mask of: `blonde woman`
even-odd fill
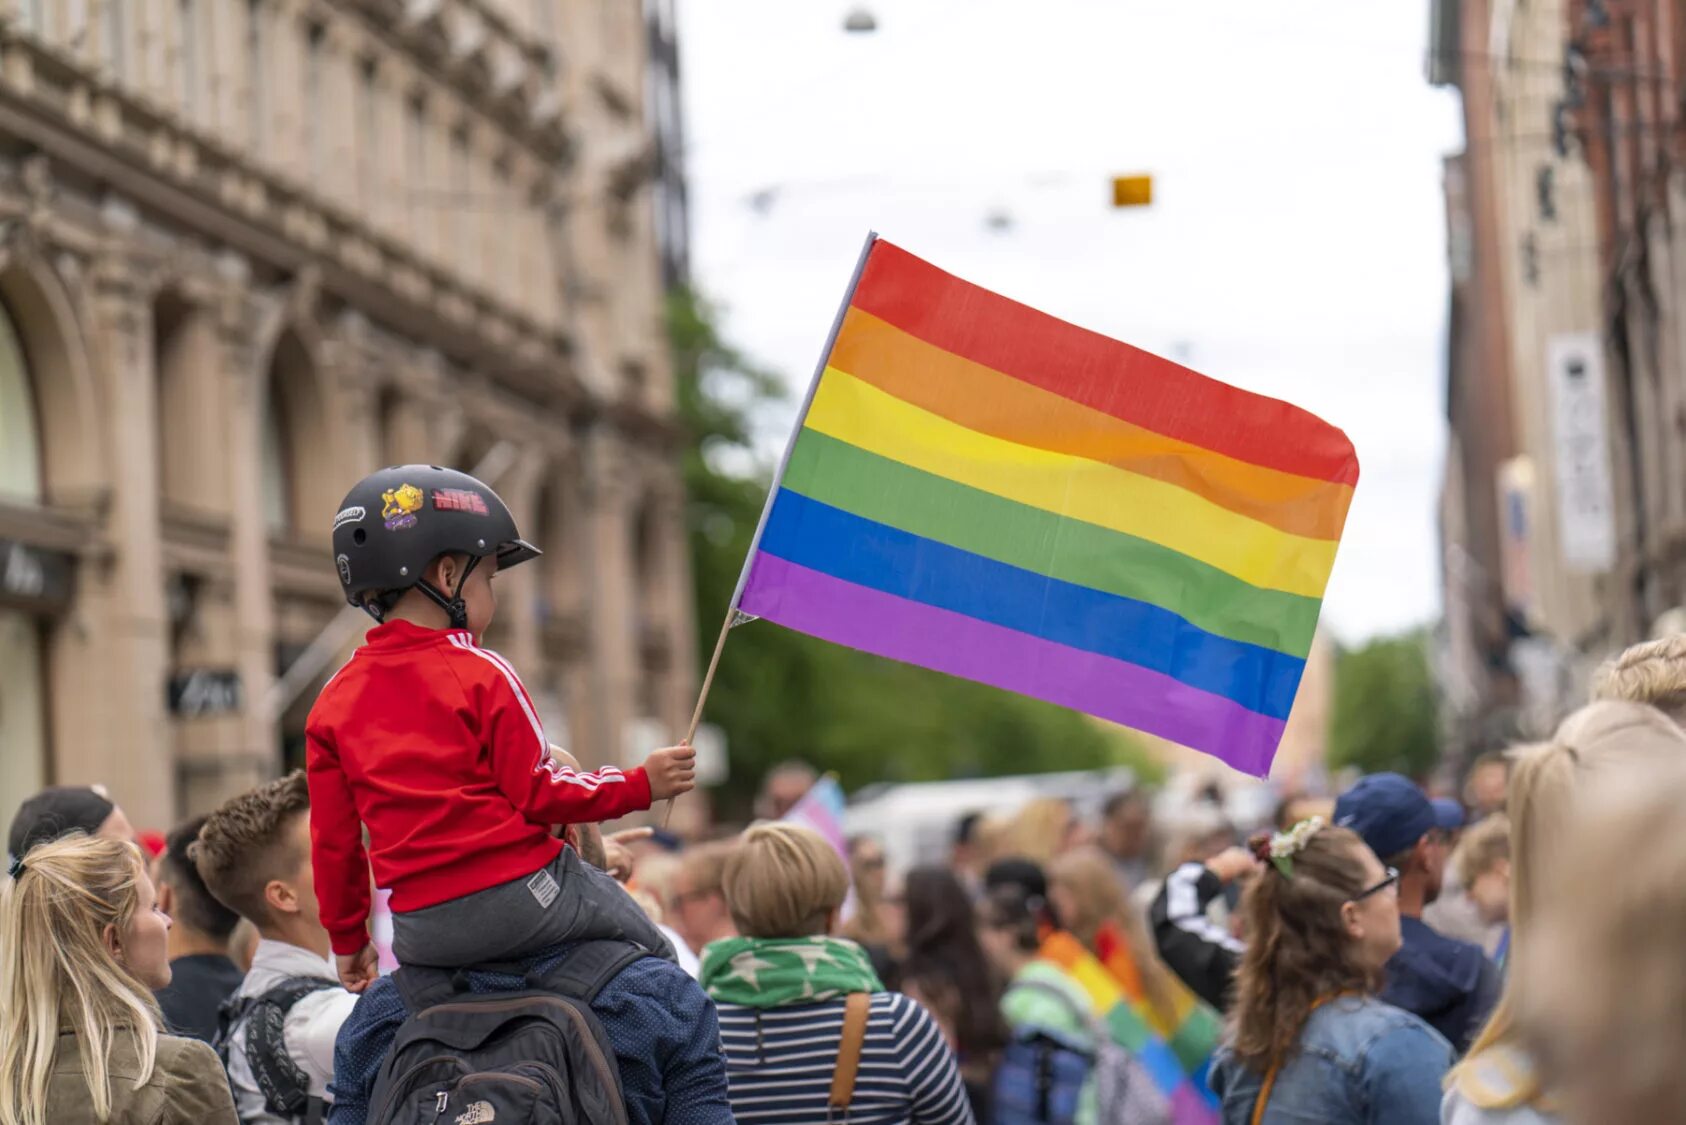
[[[1006,825],[996,846],[997,858],[1025,858],[1044,866],[1063,852],[1087,842],[1086,828],[1075,816],[1068,802],[1059,798],[1043,797],[1028,801]]]
[[[165,941],[170,919],[160,911],[139,850],[131,843],[77,835],[36,847],[12,862],[0,893],[0,1125],[47,1125],[62,1122],[99,1122],[105,1125],[233,1125],[236,1118],[227,1078],[215,1053],[203,1042],[160,1034],[160,1012],[151,992],[171,981]]]
[[[1451,1072],[1442,1116],[1447,1125],[1538,1125],[1557,1121],[1550,1092],[1523,1041],[1517,1014],[1529,982],[1537,978],[1530,961],[1542,934],[1541,913],[1564,895],[1582,901],[1591,888],[1564,883],[1564,866],[1577,844],[1566,829],[1594,786],[1613,778],[1646,776],[1686,762],[1686,737],[1666,715],[1650,706],[1624,702],[1598,702],[1570,715],[1549,743],[1519,750],[1511,775],[1507,806],[1511,831],[1510,925],[1509,975],[1497,1006],[1463,1061]]]

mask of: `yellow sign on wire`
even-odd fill
[[[1113,206],[1117,208],[1152,205],[1153,197],[1153,179],[1151,175],[1114,176],[1112,183],[1113,189]]]

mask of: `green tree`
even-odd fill
[[[763,621],[736,627],[727,642],[705,713],[727,735],[731,774],[723,794],[725,814],[743,814],[766,769],[785,758],[800,757],[838,773],[849,790],[875,781],[926,780],[1129,764],[1150,775],[1155,771],[1135,743],[1071,711],[987,687],[828,644]],[[693,294],[681,292],[670,298],[668,320],[681,418],[688,431],[685,472],[701,667],[705,667],[764,505],[774,466],[759,452],[757,422],[787,424],[789,405],[781,380],[721,339],[717,309]]]
[[[1334,767],[1354,766],[1364,772],[1395,771],[1417,779],[1431,771],[1438,760],[1437,701],[1428,658],[1428,632],[1419,629],[1395,636],[1374,639],[1360,648],[1341,651],[1336,660],[1330,735],[1329,762]]]

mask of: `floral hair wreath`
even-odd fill
[[[1293,859],[1326,824],[1321,816],[1313,816],[1298,823],[1285,833],[1259,834],[1251,842],[1255,857],[1262,862],[1269,861],[1284,878],[1291,878],[1293,873]]]

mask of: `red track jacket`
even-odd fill
[[[307,721],[307,768],[311,803],[312,859],[321,917],[337,954],[355,954],[367,941],[371,863],[377,885],[391,889],[393,911],[415,911],[528,875],[552,861],[562,848],[549,826],[610,820],[651,806],[650,784],[644,769],[579,772],[554,761],[531,699],[510,664],[494,652],[479,648],[466,630],[431,630],[396,620],[370,630],[365,643],[321,691]],[[361,826],[368,829],[369,849],[365,854]]]

